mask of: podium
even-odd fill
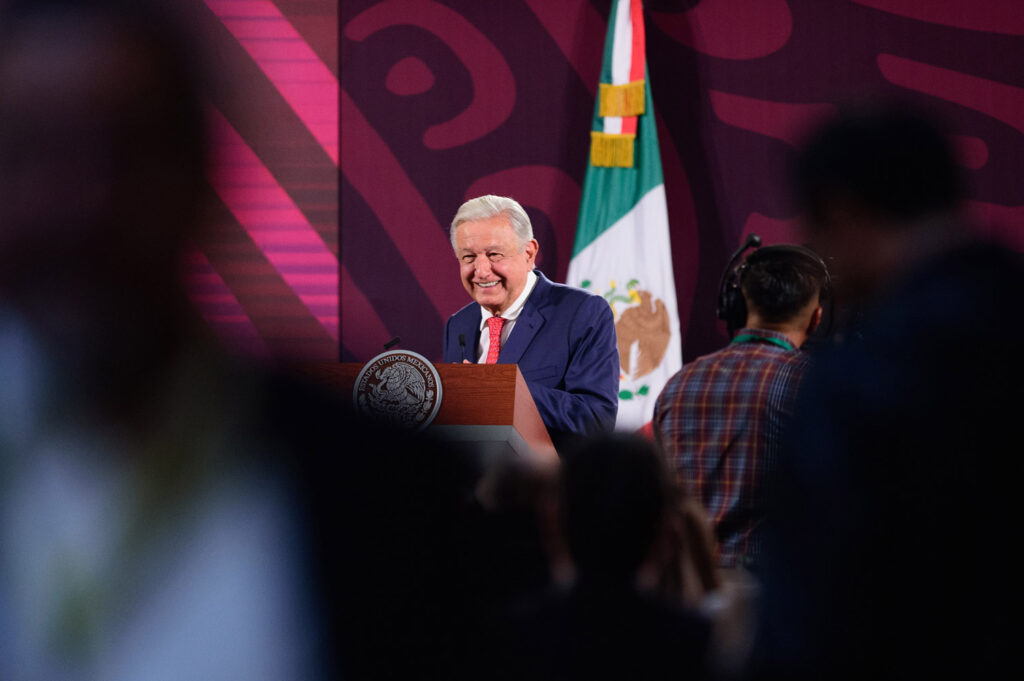
[[[442,392],[441,405],[428,431],[448,440],[462,442],[479,449],[487,460],[507,456],[517,456],[539,461],[556,461],[557,453],[517,364],[452,364],[438,363],[433,365],[440,377]],[[355,381],[364,365],[359,363],[336,363],[322,362],[301,365],[300,370],[314,380],[338,392],[351,403]]]

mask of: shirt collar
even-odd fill
[[[535,272],[532,270],[528,272],[526,282],[522,292],[508,309],[500,316],[508,321],[514,320],[518,317],[531,293],[536,284],[538,278]],[[482,330],[486,324],[486,320],[494,315],[487,308],[480,306],[482,313],[480,328]]]

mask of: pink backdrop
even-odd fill
[[[290,359],[337,359],[339,346],[338,149],[338,3],[330,0],[183,0],[192,13],[195,29],[206,40],[215,81],[209,103],[214,149],[209,181],[213,206],[212,227],[194,249],[187,265],[188,283],[195,303],[230,348],[242,354]]]

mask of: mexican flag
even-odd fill
[[[645,41],[641,0],[614,0],[606,39],[599,94],[591,133],[591,147],[574,247],[566,283],[604,295],[615,313],[621,371],[617,430],[636,430],[650,423],[655,400],[669,378],[683,366],[665,194],[651,93],[645,62]]]

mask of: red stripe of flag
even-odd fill
[[[642,2],[641,0],[629,0],[631,3],[630,10],[632,33],[630,69],[629,74],[629,81],[634,82],[645,78],[645,35]],[[622,134],[635,134],[637,129],[637,116],[623,117],[622,128]]]

